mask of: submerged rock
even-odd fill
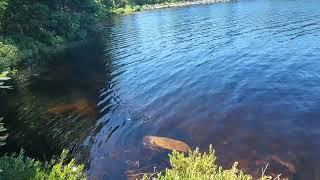
[[[282,159],[278,156],[276,155],[272,155],[269,157],[268,158],[282,165],[283,166],[284,166],[290,171],[288,172],[295,173],[296,173],[296,170],[294,165],[293,164]]]
[[[261,166],[261,165],[265,166],[267,164],[271,162],[274,165],[272,166],[279,165],[285,168],[288,172],[286,173],[295,174],[297,172],[294,164],[291,163],[281,158],[277,155],[268,155],[266,158],[259,160],[256,161],[256,165]],[[284,178],[283,178],[281,179],[286,179]],[[285,172],[284,174],[286,174]],[[282,175],[281,177],[283,177]]]
[[[170,150],[174,150],[187,153],[188,152],[191,150],[189,146],[184,142],[177,140],[169,138],[164,137],[152,136],[145,136],[143,139],[144,146],[147,148],[156,151],[154,150],[166,149]]]
[[[78,114],[84,116],[92,117],[96,115],[96,110],[94,106],[91,103],[84,99],[80,99],[74,103],[67,104],[65,103],[56,105],[56,106],[51,107],[48,109],[48,113],[51,115],[62,115],[67,113],[71,113],[73,112]]]

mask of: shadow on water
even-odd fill
[[[7,140],[7,145],[0,149],[4,152],[17,152],[22,148],[26,150],[26,153],[42,159],[49,159],[54,154],[60,153],[62,148],[67,148],[75,152],[85,147],[81,145],[95,124],[98,113],[96,105],[98,101],[99,92],[106,80],[105,73],[105,64],[107,60],[103,57],[104,39],[97,39],[69,49],[62,53],[55,56],[51,62],[42,67],[38,67],[22,71],[12,83],[15,89],[7,92],[5,95],[1,96],[0,112],[4,117],[9,136]]]

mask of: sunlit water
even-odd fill
[[[205,151],[211,143],[216,150],[220,163],[228,167],[234,161],[240,161],[240,166],[255,174],[260,173],[261,166],[269,162],[269,171],[274,173],[278,172],[299,179],[310,179],[319,178],[320,124],[319,120],[320,114],[320,1],[266,1],[243,1],[236,3],[217,4],[146,12],[115,18],[112,23],[105,26],[105,30],[109,32],[107,46],[105,50],[105,57],[112,60],[107,65],[109,80],[101,92],[99,106],[101,118],[97,121],[102,124],[96,136],[92,137],[91,162],[89,172],[93,177],[118,178],[126,178],[132,169],[145,169],[145,172],[152,172],[154,166],[160,169],[167,154],[143,149],[142,138],[146,135],[158,135],[182,140]],[[290,172],[284,163],[294,164],[296,173]]]
[[[216,150],[219,164],[227,168],[235,161],[239,161],[242,168],[256,176],[260,174],[261,167],[269,163],[268,174],[280,173],[291,179],[320,179],[320,121],[320,10],[320,2],[313,0],[263,0],[195,6],[143,12],[128,16],[115,17],[104,25],[105,39],[103,50],[79,49],[64,68],[52,69],[55,79],[34,75],[26,81],[29,87],[27,91],[22,88],[22,100],[14,99],[16,105],[11,108],[18,106],[21,112],[17,115],[10,111],[5,117],[7,121],[16,119],[7,128],[12,130],[8,145],[13,142],[40,156],[37,152],[55,150],[70,146],[77,151],[84,151],[84,156],[88,163],[88,178],[93,179],[126,179],[143,172],[162,171],[168,164],[167,151],[154,152],[144,147],[142,140],[145,135],[163,136],[184,141],[194,148],[198,147],[203,151],[207,150],[211,143]],[[103,58],[105,66],[91,63]],[[90,62],[79,65],[83,59]],[[98,110],[97,117],[91,112]],[[45,118],[35,118],[42,114]],[[71,68],[73,64],[77,64],[76,68]],[[12,118],[13,114],[21,118]],[[26,121],[32,117],[33,121]]]

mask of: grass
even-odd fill
[[[246,173],[238,168],[238,164],[236,161],[230,169],[224,169],[220,166],[216,165],[216,159],[215,152],[210,145],[208,153],[204,152],[205,153],[200,153],[198,149],[190,152],[188,156],[185,156],[185,154],[174,151],[170,154],[169,153],[170,163],[171,167],[166,169],[165,171],[157,174],[145,174],[143,179],[150,179],[155,178],[161,180],[185,180],[183,179],[193,180],[251,180],[255,179],[251,175]],[[273,178],[269,176],[264,175],[265,169],[259,180],[272,180]],[[277,177],[273,180],[279,179],[281,178]]]

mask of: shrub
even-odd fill
[[[1,36],[0,39],[0,72],[2,72],[7,67],[12,64],[16,64],[15,63],[18,57],[18,51],[17,47],[12,43],[14,42],[6,42],[1,39]]]
[[[75,163],[75,159],[73,159],[68,163],[66,165],[66,160],[68,152],[69,151],[63,150],[59,162],[52,167],[51,171],[47,177],[47,179],[52,180],[72,180],[85,179],[85,174],[83,173],[84,169],[84,165],[76,165]]]
[[[40,2],[33,0],[0,0],[0,71],[13,67],[20,62],[27,62],[27,64],[41,60],[47,60],[48,57],[56,52],[57,47],[62,48],[68,43],[86,40],[98,32],[98,22],[102,17],[104,7],[95,0],[54,1],[48,0],[44,0]]]
[[[41,179],[45,177],[46,175],[45,166],[40,162],[25,156],[23,151],[21,151],[19,155],[15,154],[11,155],[12,156],[5,155],[0,158],[0,171],[1,169],[0,175],[0,179]]]
[[[204,152],[205,153],[200,153],[198,149],[190,152],[188,156],[185,156],[185,154],[174,151],[169,155],[171,168],[168,168],[163,172],[156,175],[156,179],[163,180],[182,180],[186,179],[191,180],[251,180],[254,178],[250,175],[245,173],[237,168],[238,163],[236,161],[230,169],[224,169],[220,166],[216,165],[216,158],[215,153],[211,145],[208,153]],[[271,180],[272,177],[262,175],[261,180]],[[144,175],[143,179],[148,179],[148,175]]]
[[[110,12],[112,13],[110,14],[114,14],[118,15],[123,14],[131,14],[135,12],[142,11],[142,7],[140,6],[124,6],[126,7],[116,8],[112,8]]]
[[[18,154],[14,154],[9,156],[5,155],[0,158],[0,179],[15,179],[19,180],[20,179],[49,180],[72,180],[85,179],[85,174],[83,173],[84,165],[76,165],[74,159],[68,162],[67,163],[66,158],[68,153],[65,149],[61,155],[59,161],[53,165],[49,165],[25,156],[23,150]]]

